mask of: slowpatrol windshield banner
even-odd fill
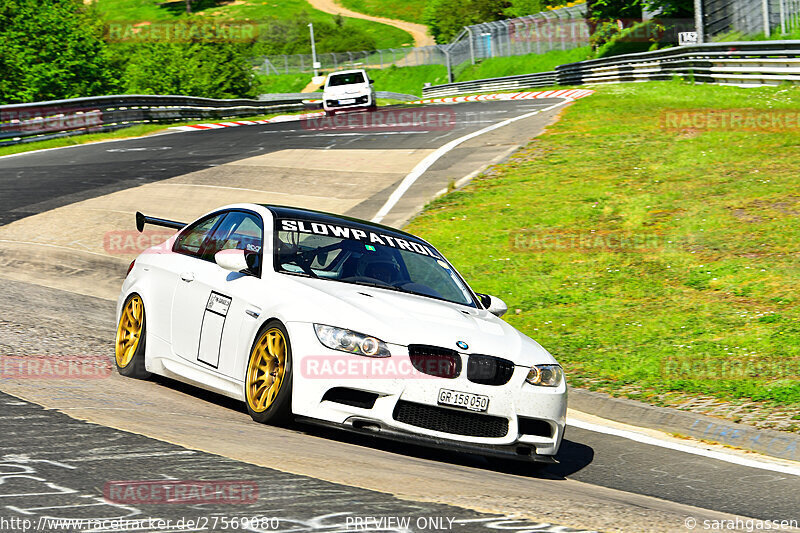
[[[288,231],[305,233],[359,241],[371,245],[381,245],[429,256],[438,259],[442,258],[435,250],[428,246],[396,236],[389,235],[385,233],[333,224],[303,220],[281,219],[279,223],[280,231]]]

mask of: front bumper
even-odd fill
[[[345,97],[339,99],[331,98],[323,98],[323,108],[326,110],[334,110],[352,108],[359,108],[368,107],[374,104],[374,100],[371,95],[362,95],[358,96],[355,96],[351,98]],[[341,103],[348,100],[353,100],[353,102],[347,103]]]
[[[455,378],[378,376],[347,373],[339,375],[310,375],[305,359],[329,358],[336,360],[351,358],[366,359],[361,356],[330,350],[319,343],[309,323],[288,323],[287,327],[291,338],[294,361],[293,395],[292,404],[294,413],[316,423],[384,437],[438,447],[519,459],[545,461],[556,454],[564,434],[567,399],[566,384],[556,388],[535,387],[525,381],[529,368],[516,366],[509,382],[501,386],[479,384],[468,380],[464,372]],[[439,405],[438,396],[440,388],[489,396],[488,409],[482,413]],[[362,404],[355,402],[348,404],[326,397],[326,393],[343,388],[372,396],[372,401]],[[392,357],[382,360],[398,366],[411,366],[407,347],[389,344]],[[401,406],[416,410],[413,416],[400,416]]]
[[[431,437],[388,427],[382,427],[374,421],[355,416],[348,419],[342,424],[324,421],[309,417],[299,416],[297,421],[313,425],[343,430],[358,434],[365,435],[418,445],[431,447],[439,449],[507,459],[545,463],[558,463],[553,455],[542,455],[537,453],[535,447],[521,443],[506,445],[499,445],[475,444],[453,440]]]

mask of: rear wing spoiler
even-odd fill
[[[159,226],[180,230],[186,226],[185,223],[147,216],[137,211],[135,216],[136,220],[136,227],[139,232],[142,232],[145,224],[149,224]]]

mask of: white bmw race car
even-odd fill
[[[500,319],[507,306],[497,298],[473,292],[455,269],[430,243],[407,233],[373,223],[310,210],[270,205],[238,204],[218,209],[188,224],[136,214],[137,229],[149,223],[179,230],[166,243],[146,250],[131,264],[117,304],[116,364],[121,375],[143,379],[155,373],[244,401],[253,420],[280,425],[294,419],[432,446],[491,456],[552,462],[564,435],[567,394],[562,368],[544,348]]]

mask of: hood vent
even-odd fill
[[[408,345],[410,359],[415,369],[425,374],[448,379],[453,379],[460,375],[462,367],[461,356],[454,350],[438,347],[423,345]]]

